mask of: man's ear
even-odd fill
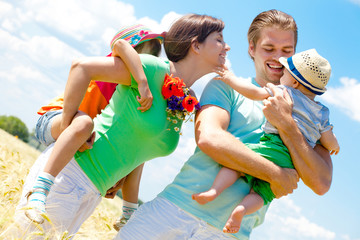
[[[249,44],[248,53],[250,54],[251,58],[254,58],[255,46],[252,40]]]

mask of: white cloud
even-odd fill
[[[13,10],[13,8],[11,4],[1,1],[0,2],[0,19],[5,18],[3,17],[7,16],[8,13]]]
[[[360,0],[348,0],[351,2],[355,4],[360,6]]]
[[[340,80],[341,86],[337,87],[328,87],[328,89],[324,95],[320,97],[320,99],[339,108],[344,112],[351,118],[357,121],[360,121],[360,105],[358,104],[360,101],[360,94],[359,96],[360,88],[360,84],[355,78],[341,77]]]
[[[289,217],[281,219],[283,220],[283,226],[282,230],[286,233],[298,236],[302,236],[307,238],[320,239],[326,240],[327,239],[332,240],[330,239],[335,239],[335,233],[325,229],[321,227],[316,224],[311,222],[303,216],[299,216],[301,217],[295,218]]]
[[[316,240],[320,239],[325,240],[331,240],[336,239],[336,234],[330,230],[324,228],[313,222],[305,217],[301,212],[301,208],[292,201],[291,197],[287,196],[280,199],[277,199],[272,202],[265,219],[264,225],[254,229],[252,234],[252,238],[257,239],[282,240],[292,239],[293,240],[312,239]],[[273,229],[276,229],[276,237],[273,233]]]
[[[164,28],[161,28],[165,30],[165,31],[169,30],[171,25],[178,19],[182,16],[184,15],[181,15],[175,12],[172,11],[168,13],[162,18],[160,25]]]
[[[91,0],[87,1],[55,0],[50,1],[44,0],[26,0],[23,9],[25,15],[39,23],[78,40],[79,41],[85,40],[90,37],[101,36],[105,27],[112,26],[116,28],[123,25],[129,24],[135,21],[134,13],[134,9],[131,5],[114,0],[103,1]]]
[[[26,51],[30,58],[35,61],[39,64],[47,67],[51,67],[70,66],[71,60],[77,57],[84,56],[82,54],[72,47],[66,44],[53,36],[48,36],[44,37],[40,36],[35,36],[28,40],[29,41],[24,41],[22,45],[22,51]]]

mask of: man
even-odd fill
[[[123,229],[119,233],[116,239],[234,239],[248,239],[253,228],[262,223],[268,206],[264,206],[260,211],[244,217],[240,231],[236,234],[226,234],[221,231],[232,210],[250,190],[249,186],[242,178],[226,190],[213,201],[202,206],[190,198],[193,193],[201,192],[209,188],[222,165],[253,176],[269,182],[275,196],[280,197],[292,192],[297,186],[298,176],[295,170],[281,168],[260,156],[246,147],[243,143],[249,143],[258,142],[262,132],[261,127],[266,117],[279,131],[280,136],[290,152],[295,168],[306,185],[318,194],[325,194],[330,187],[332,175],[332,163],[328,151],[318,144],[313,150],[306,142],[291,116],[291,102],[270,84],[278,84],[283,72],[282,66],[277,59],[281,57],[289,57],[294,54],[297,41],[297,27],[293,18],[285,13],[275,10],[271,10],[259,14],[253,21],[248,31],[249,53],[254,62],[256,75],[252,80],[253,84],[263,87],[268,83],[275,95],[262,103],[247,99],[222,82],[213,80],[209,82],[202,95],[201,102],[202,109],[197,115],[195,125],[195,135],[198,148],[185,164],[173,182],[152,201],[143,205]]]

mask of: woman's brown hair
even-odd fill
[[[164,48],[167,56],[170,61],[177,62],[181,60],[186,57],[193,41],[197,41],[199,43],[203,43],[208,36],[213,32],[220,32],[224,29],[225,25],[222,20],[206,15],[190,14],[182,17],[175,22],[167,33],[164,40]]]

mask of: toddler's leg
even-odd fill
[[[42,223],[44,219],[41,215],[45,213],[46,198],[49,192],[55,178],[58,174],[67,164],[72,158],[80,147],[90,136],[93,128],[93,123],[91,118],[87,115],[79,111],[75,116],[72,122],[61,134],[56,141],[52,152],[47,163],[46,164],[44,170],[39,175],[28,199],[28,203],[27,207],[29,208],[25,213],[27,217],[31,220],[38,223]],[[58,132],[59,124],[54,124],[52,127],[52,132]],[[52,134],[55,140],[57,138]]]
[[[141,178],[143,168],[144,164],[141,164],[128,175],[127,175],[124,183],[122,188],[123,202],[122,210],[123,210],[122,216],[121,216],[117,219],[113,225],[114,229],[118,231],[125,225],[130,218],[133,213],[137,210],[138,206],[138,198],[139,186]]]
[[[259,195],[255,192],[252,189],[251,192],[246,196],[244,198],[238,206],[234,209],[226,223],[223,229],[223,232],[228,233],[236,233],[239,231],[243,217],[246,215],[252,214],[258,210],[263,206],[264,202],[260,195]]]
[[[222,168],[221,168],[214,181],[212,187],[208,190],[207,191],[195,194],[192,195],[192,199],[197,201],[200,204],[205,204],[211,201],[212,201],[219,195],[227,188],[231,186],[242,174],[234,170],[224,167]]]

